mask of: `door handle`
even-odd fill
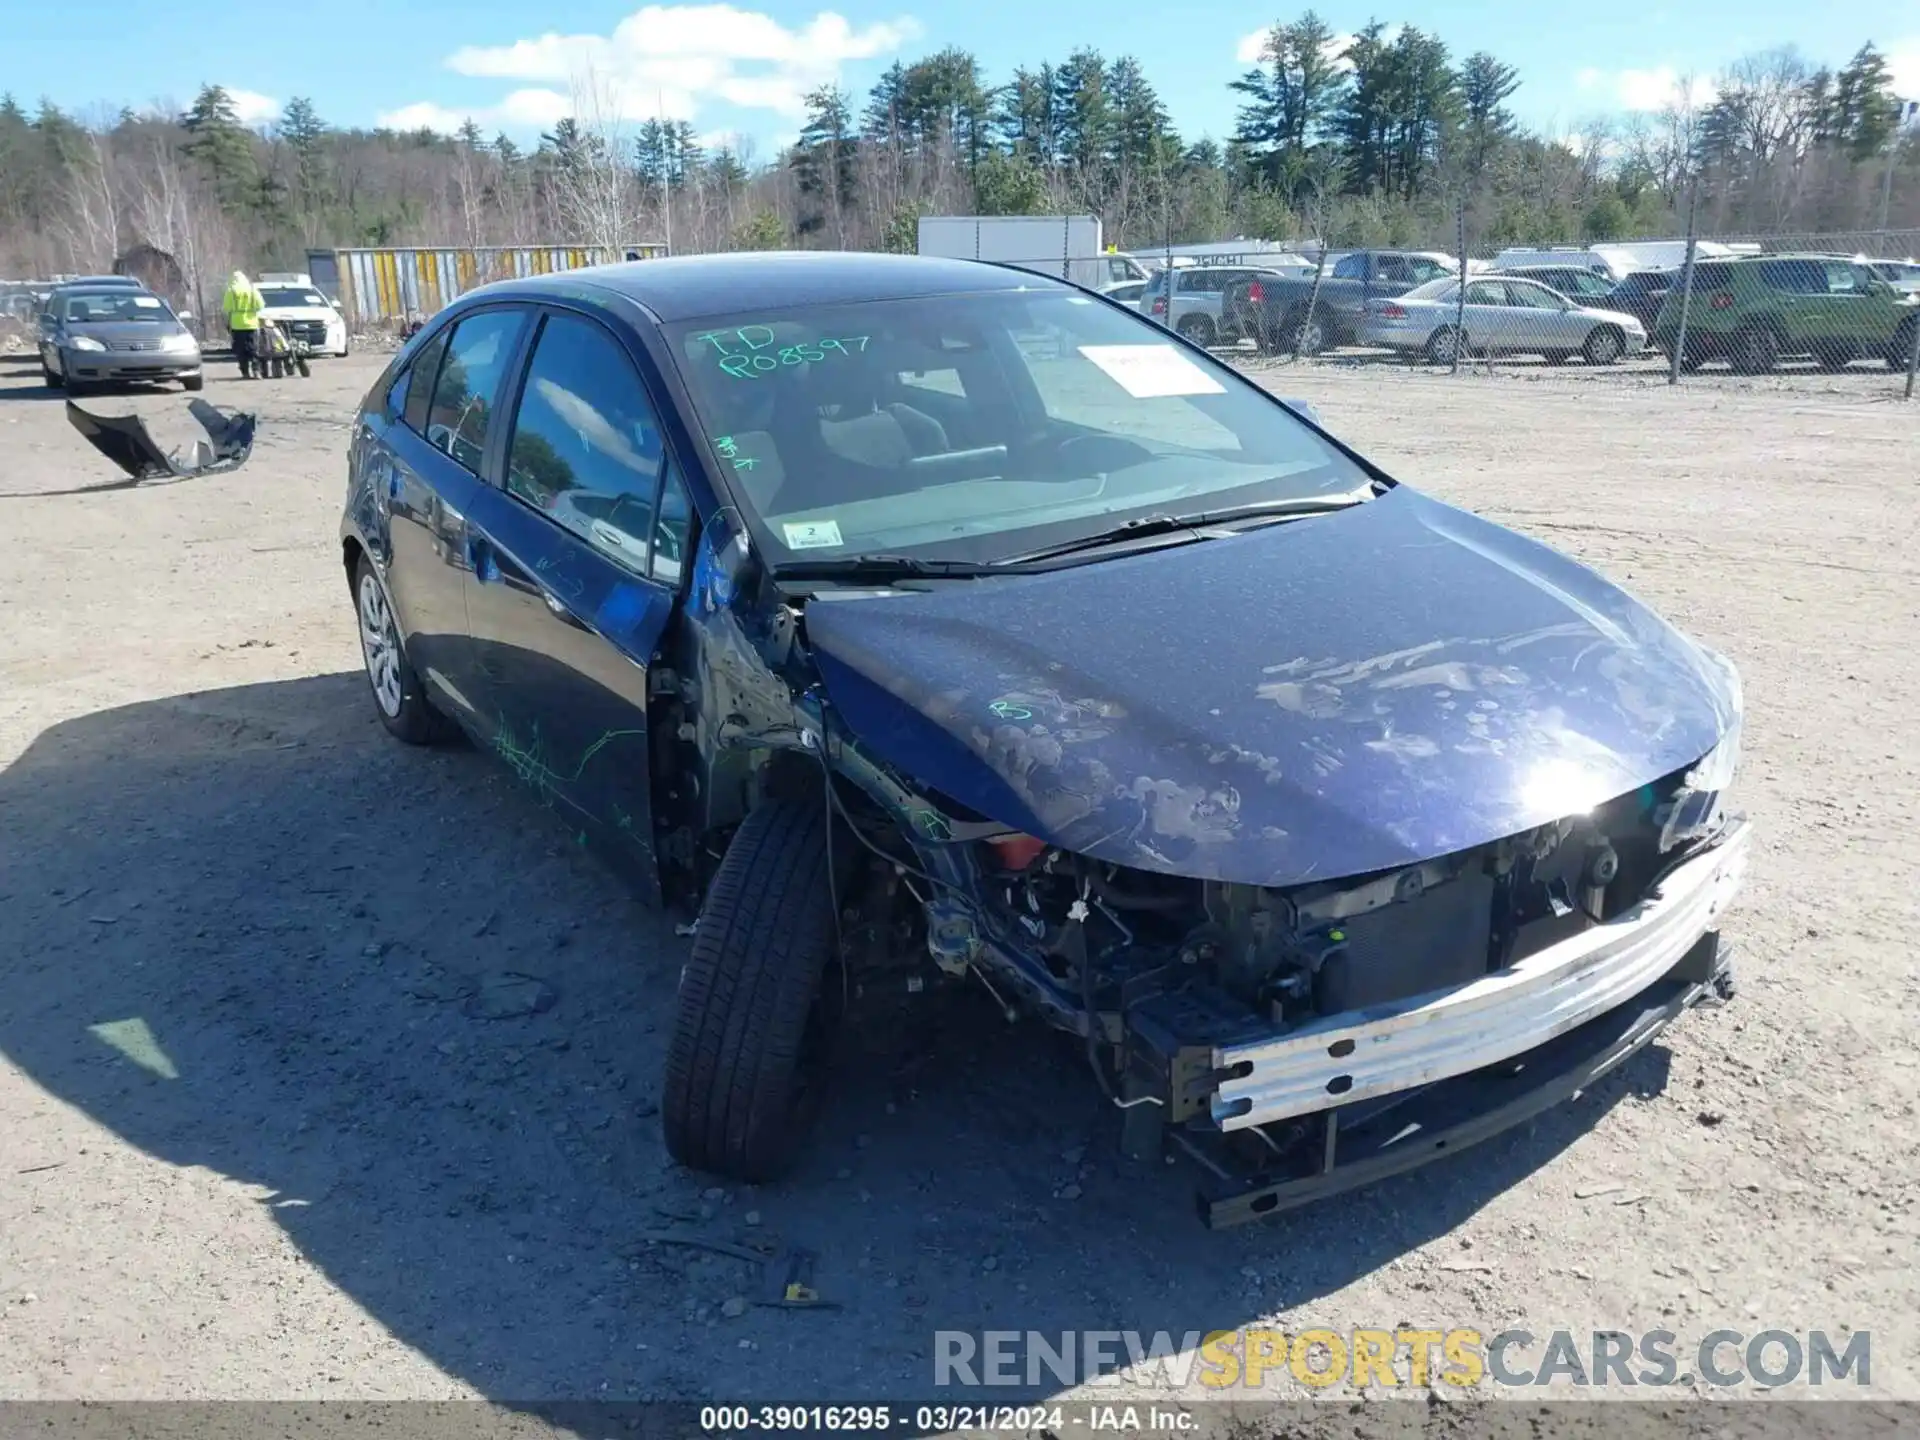
[[[581,620],[553,593],[541,586],[541,595],[546,606],[554,617],[574,628],[585,631],[591,629]]]

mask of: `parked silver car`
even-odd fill
[[[1437,364],[1450,364],[1465,342],[1465,353],[1539,354],[1550,363],[1561,363],[1577,354],[1593,365],[1609,365],[1642,351],[1648,342],[1645,327],[1631,315],[1578,304],[1545,285],[1522,279],[1484,277],[1468,281],[1463,309],[1457,279],[1434,280],[1398,297],[1367,302],[1356,330],[1360,343],[1423,356]]]
[[[203,389],[202,356],[196,339],[161,298],[136,288],[123,288],[56,291],[50,310],[43,313],[38,344],[44,379],[49,387],[63,387],[73,395],[92,385],[114,381],[180,381],[189,392]]]
[[[1167,270],[1155,271],[1135,307],[1199,345],[1229,344],[1241,337],[1223,317],[1223,300],[1228,287],[1235,282],[1276,274],[1296,275],[1308,273],[1296,256],[1277,256],[1272,264],[1225,266],[1200,265],[1176,267],[1173,300],[1169,315]]]

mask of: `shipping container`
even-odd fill
[[[1091,288],[1147,278],[1148,271],[1132,257],[1102,248],[1101,221],[1095,216],[926,216],[918,220],[917,251],[920,255],[986,261],[1015,266],[1066,279]]]
[[[494,281],[660,257],[669,252],[665,243],[643,242],[617,248],[577,245],[489,247],[425,247],[309,249],[306,268],[316,286],[338,304],[352,328],[363,330],[385,323],[401,323],[411,316],[427,317],[463,293]]]

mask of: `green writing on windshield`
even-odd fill
[[[871,336],[823,337],[786,346],[777,346],[775,332],[768,326],[750,325],[730,329],[707,331],[693,337],[695,344],[712,346],[722,370],[734,378],[755,378],[788,367],[821,362],[834,355],[847,356],[863,352],[870,342]]]
[[[737,443],[731,435],[714,436],[714,444],[721,457],[730,461],[735,471],[747,471],[755,468],[758,462],[755,458],[741,455]]]

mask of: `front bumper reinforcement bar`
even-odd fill
[[[1213,1062],[1220,1080],[1210,1103],[1213,1124],[1226,1132],[1322,1112],[1460,1076],[1512,1059],[1624,1006],[1673,971],[1718,924],[1741,882],[1751,836],[1746,821],[1735,820],[1713,847],[1674,866],[1656,882],[1647,898],[1615,918],[1543,949],[1500,971],[1463,984],[1356,1012],[1326,1017],[1274,1038],[1214,1047]]]

